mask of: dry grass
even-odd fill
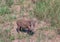
[[[59,36],[60,32],[60,31],[57,30],[60,28],[60,0],[34,0],[37,2],[32,2],[32,0],[0,0],[0,42],[60,42],[60,37],[59,39],[60,35]],[[28,19],[28,17],[33,18],[37,18],[37,21],[40,21],[36,24],[35,29],[36,27],[35,34],[33,36],[29,36],[29,35],[25,33],[21,33],[20,31],[19,35],[16,31],[16,26],[17,28],[16,24],[16,20],[18,20],[18,19],[23,17],[24,14],[26,14]]]

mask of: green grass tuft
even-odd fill
[[[12,4],[13,6],[14,1],[12,0],[5,0],[7,6],[11,7]]]
[[[34,10],[34,16],[38,18],[39,20],[50,19],[51,25],[52,26],[54,26],[59,27],[60,23],[59,20],[60,22],[60,14],[59,16],[60,12],[60,1],[59,0],[55,1],[57,0],[40,0],[36,2],[36,6]]]
[[[10,11],[8,7],[6,6],[1,6],[0,9],[0,15],[10,14]]]

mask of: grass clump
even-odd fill
[[[11,7],[12,4],[13,6],[14,1],[12,0],[5,0],[7,6]]]
[[[22,4],[23,4],[24,0],[19,0],[19,3]]]
[[[10,29],[7,29],[0,32],[1,35],[0,36],[0,41],[3,42],[13,42],[11,41],[15,39],[13,35],[11,35]]]
[[[10,14],[10,11],[8,7],[6,6],[1,6],[0,9],[0,15]]]
[[[36,6],[34,10],[34,16],[38,18],[40,20],[49,19],[51,23],[51,27],[52,26],[60,27],[59,24],[60,26],[60,21],[59,23],[60,19],[59,20],[60,16],[59,13],[60,15],[60,1],[59,0],[55,1],[57,0],[39,0],[36,2]]]
[[[1,38],[0,41],[0,42],[4,42]]]

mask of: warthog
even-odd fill
[[[31,35],[34,34],[32,27],[33,26],[35,26],[35,22],[33,20],[29,19],[19,19],[21,20],[17,20],[16,24],[17,22],[17,29],[16,29],[19,34],[19,31],[24,32],[26,32]]]

